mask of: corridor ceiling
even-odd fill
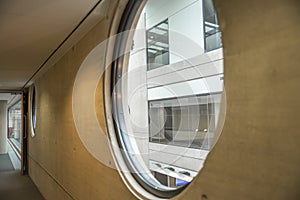
[[[5,94],[1,94],[6,91],[13,91],[22,89],[23,87],[43,64],[78,26],[89,13],[99,2],[99,0],[13,0],[0,0],[0,98]]]

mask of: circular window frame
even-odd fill
[[[113,54],[113,58],[117,58],[112,63],[110,69],[106,69],[104,83],[106,123],[108,130],[108,136],[111,143],[111,149],[116,166],[125,184],[135,196],[141,199],[145,198],[150,199],[169,199],[174,197],[181,193],[188,185],[177,188],[164,187],[158,188],[157,186],[149,184],[149,180],[138,172],[139,172],[130,159],[129,152],[124,143],[124,139],[122,138],[122,134],[120,122],[121,114],[123,112],[122,101],[120,97],[120,93],[116,92],[115,88],[123,72],[123,67],[128,59],[126,54],[124,53],[128,47],[129,34],[122,34],[122,37],[117,37],[113,49],[112,47]],[[121,34],[134,28],[135,22],[138,20],[146,2],[143,0],[130,0],[127,5],[119,22],[117,34]]]
[[[31,137],[34,137],[35,136],[36,126],[36,121],[37,117],[36,112],[37,108],[36,110],[36,102],[37,104],[36,97],[36,88],[37,87],[33,86],[31,92],[31,107],[30,111],[31,115],[30,117],[31,131]]]

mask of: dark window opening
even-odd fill
[[[209,96],[201,96],[197,97],[198,104],[188,102],[190,97],[184,97],[177,99],[169,99],[150,101],[149,106],[150,123],[149,130],[149,141],[155,143],[165,144],[192,148],[209,150],[211,148],[209,139],[214,136],[212,134],[215,130],[215,104],[212,99],[211,101]],[[187,104],[183,105],[178,102],[187,101]]]
[[[169,63],[169,27],[168,20],[165,20],[147,31],[147,58],[148,70],[156,69],[157,68],[164,65],[168,65]]]
[[[213,4],[212,0],[203,0],[203,7],[204,23],[205,43],[205,51],[209,51],[222,47],[221,38],[221,33],[219,29],[218,20],[217,22],[217,17]]]

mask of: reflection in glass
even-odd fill
[[[22,118],[21,111],[21,101],[20,101],[17,103],[8,110],[8,137],[10,140],[12,142],[19,152],[21,152],[21,146],[22,138],[21,140],[22,130],[22,121],[21,116]]]
[[[149,135],[149,141],[155,143],[165,144],[177,146],[181,146],[190,148],[210,150],[216,123],[216,118],[215,107],[219,107],[220,105],[221,94],[216,94],[214,95],[193,97],[197,100],[196,104],[188,101],[191,97],[186,97],[174,99],[168,99],[152,101],[149,101],[149,114],[150,118]],[[162,127],[159,130],[158,127]]]
[[[148,70],[154,69],[161,66],[169,64],[169,31],[168,20],[165,20],[147,31],[147,56]]]
[[[31,107],[31,124],[32,130],[32,134],[33,136],[36,128],[36,91],[34,86],[32,92]]]
[[[191,182],[201,169],[208,154],[217,138],[216,128],[218,124],[223,86],[223,52],[219,43],[210,42],[211,38],[219,29],[209,30],[207,26],[202,26],[204,21],[218,27],[218,23],[202,16],[208,16],[206,9],[202,9],[204,0],[196,0],[192,2],[168,0],[161,1],[153,0],[148,0],[138,20],[132,40],[126,43],[130,44],[129,60],[123,63],[123,68],[115,69],[113,91],[113,109],[117,124],[117,132],[124,158],[135,179],[148,191],[160,197],[170,198],[172,192],[180,191],[184,186]],[[215,18],[217,19],[211,3],[208,7]],[[211,49],[216,49],[213,55],[208,54]]]
[[[210,51],[221,47],[222,46],[221,39],[221,33],[219,29],[218,21],[217,20],[217,16],[215,10],[213,6],[212,0],[205,0],[203,1],[204,13],[204,19],[205,39],[205,49],[206,51]]]

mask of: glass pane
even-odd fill
[[[8,126],[8,137],[18,150],[21,152],[22,134],[22,120],[21,101],[19,101],[19,102],[10,108],[9,107],[8,114],[8,121],[9,119]]]
[[[148,70],[154,69],[161,66],[169,64],[169,35],[168,37],[169,31],[168,20],[166,20],[155,26],[147,31],[147,56]]]
[[[34,133],[36,126],[36,91],[34,86],[32,93],[31,106],[31,121],[32,131],[33,133],[31,134],[35,134]]]
[[[212,0],[204,0],[203,3],[204,3],[203,8],[204,6],[204,19],[205,39],[205,49],[206,51],[210,51],[221,47],[222,46],[221,39],[221,33],[219,30],[219,25],[218,25],[216,13],[213,6]]]
[[[215,131],[215,111],[214,109],[215,103],[208,103],[207,100],[205,104],[203,99],[208,99],[208,96],[203,96],[196,98],[200,101],[195,106],[195,102],[191,105],[187,104],[179,106],[170,107],[171,104],[176,105],[178,101],[182,102],[186,100],[186,103],[192,97],[183,97],[179,99],[165,99],[160,101],[156,101],[156,104],[150,101],[149,113],[150,117],[150,123],[149,129],[150,133],[157,133],[155,134],[149,134],[149,141],[151,142],[171,145],[178,146],[182,146],[192,148],[209,150],[211,147],[211,143],[205,140],[210,140],[213,138],[213,134],[207,134]],[[158,113],[152,111],[158,108],[151,107],[159,104],[160,106],[167,105],[168,107],[160,107],[166,111],[159,114]],[[160,124],[158,126],[154,126],[150,124]],[[158,134],[160,136],[158,140],[157,138]],[[161,127],[158,131],[157,127]],[[164,132],[161,131],[163,128]]]
[[[151,192],[156,191],[161,192],[178,191],[180,187],[191,182],[201,169],[205,159],[211,148],[216,136],[215,132],[220,111],[220,101],[223,90],[223,79],[220,78],[223,72],[222,62],[217,62],[223,59],[222,51],[216,52],[216,58],[211,58],[206,54],[205,47],[214,48],[220,44],[209,44],[209,34],[216,35],[219,31],[215,13],[211,3],[203,12],[203,0],[198,0],[191,4],[184,1],[163,0],[165,1],[148,0],[138,20],[132,40],[125,43],[132,44],[129,54],[129,58],[122,70],[118,69],[113,77],[116,83],[113,94],[116,114],[119,121],[118,126],[123,127],[118,132],[125,160],[137,180],[144,183],[143,188],[151,187]],[[200,26],[206,13],[205,26]]]

